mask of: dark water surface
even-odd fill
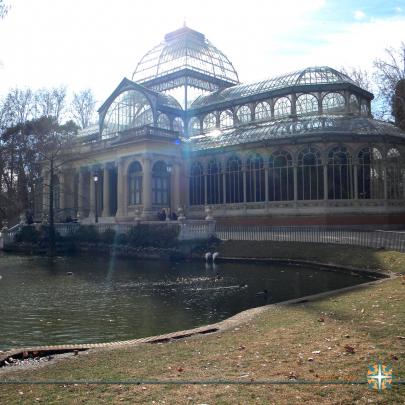
[[[12,347],[51,344],[84,343],[104,342],[137,338],[185,329],[216,322],[249,308],[365,282],[367,278],[323,270],[275,265],[256,264],[223,263],[208,266],[201,262],[181,263],[157,261],[127,260],[91,257],[63,257],[51,260],[43,257],[4,255],[0,257],[0,351]]]

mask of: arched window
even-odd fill
[[[241,124],[250,122],[252,118],[251,114],[251,110],[249,106],[245,105],[242,105],[244,106],[239,107],[236,113],[239,123],[241,123]]]
[[[177,132],[181,135],[184,135],[184,123],[181,117],[175,117],[173,121],[173,130]]]
[[[296,109],[297,115],[307,115],[314,114],[318,113],[319,109],[318,106],[318,100],[314,95],[310,94],[302,94],[297,98],[296,103]]]
[[[349,112],[351,113],[358,114],[359,112],[359,104],[358,100],[356,96],[352,94],[349,99]]]
[[[192,117],[189,122],[188,129],[189,127],[189,135],[191,136],[196,135],[201,133],[201,128],[200,119],[197,117]]]
[[[261,102],[257,104],[255,110],[255,119],[256,121],[263,120],[270,120],[271,118],[271,108],[269,103],[265,102]]]
[[[387,199],[403,199],[403,180],[401,171],[402,171],[400,156],[400,152],[396,148],[392,148],[387,151],[386,167],[387,189]]]
[[[344,113],[345,111],[345,101],[343,95],[339,93],[328,93],[323,97],[322,104],[323,113],[326,114],[331,114]]]
[[[291,102],[289,98],[287,97],[284,97],[277,99],[274,105],[274,118],[280,118],[289,116],[291,113]]]
[[[246,166],[246,196],[247,202],[256,202],[265,201],[265,174],[263,160],[259,153],[251,156],[247,159]]]
[[[228,159],[226,169],[226,203],[238,203],[243,202],[243,185],[242,162],[236,155]]]
[[[130,164],[128,171],[128,204],[133,205],[142,204],[142,167],[140,163],[135,161]]]
[[[294,199],[294,183],[292,159],[291,155],[285,151],[278,151],[273,153],[269,160],[269,174],[268,178],[269,182],[269,201],[286,201]]]
[[[215,114],[211,113],[210,113],[206,115],[203,120],[203,131],[206,132],[207,132],[215,128],[216,126],[216,118]]]
[[[170,130],[170,121],[169,117],[165,114],[164,113],[160,113],[158,117],[157,126],[164,129]]]
[[[148,100],[143,93],[136,90],[128,90],[117,96],[110,106],[103,120],[102,127],[102,138],[108,138],[117,134],[118,132],[147,125],[153,125],[153,115],[152,108]]]
[[[153,165],[152,174],[152,204],[159,206],[169,206],[169,196],[170,182],[170,178],[166,163],[162,161],[158,161]]]
[[[223,204],[223,181],[221,168],[221,164],[215,160],[211,160],[208,164],[207,169],[207,204]]]
[[[341,146],[342,147],[336,147],[331,150],[328,155],[328,199],[353,199],[353,173],[352,160],[350,155],[345,147]]]
[[[358,155],[358,167],[357,171],[358,181],[358,199],[380,199],[384,198],[384,187],[383,174],[382,155],[379,149],[367,147],[361,150]]]
[[[205,191],[204,178],[203,167],[200,162],[194,162],[191,167],[190,174],[190,205],[201,205],[205,204]]]
[[[298,160],[298,200],[316,200],[323,199],[323,167],[320,152],[311,146],[309,146],[298,154]]]
[[[225,128],[233,126],[234,124],[233,114],[232,111],[228,110],[226,111],[222,111],[220,115],[220,129]]]

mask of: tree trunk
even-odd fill
[[[49,188],[49,251],[48,253],[51,257],[55,255],[55,238],[54,217],[54,208],[53,210],[54,202],[54,162],[53,158],[50,159]]]

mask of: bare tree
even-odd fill
[[[394,115],[394,108],[405,104],[405,100],[402,101],[403,93],[395,91],[398,83],[403,79],[405,79],[405,45],[403,41],[398,49],[390,48],[385,50],[386,57],[384,59],[380,58],[375,59],[374,63],[375,71],[375,76],[379,90],[379,96],[384,103],[386,111]]]
[[[340,71],[346,75],[351,79],[360,87],[370,92],[373,92],[373,88],[371,75],[367,70],[351,66],[353,67],[341,67]]]
[[[78,125],[83,129],[89,126],[92,122],[94,118],[95,110],[95,104],[96,102],[91,89],[86,89],[78,93],[74,93],[73,98],[72,106],[71,108],[72,114]]]
[[[0,18],[4,18],[4,17],[7,13],[9,9],[9,6],[3,1],[5,0],[0,0]]]
[[[393,98],[393,114],[395,118],[395,124],[403,130],[405,130],[405,79],[401,79],[396,85],[395,92]]]
[[[24,89],[13,88],[7,95],[4,102],[4,113],[9,126],[21,124],[32,118],[35,107],[35,97],[33,92],[30,88]]]
[[[38,90],[35,94],[35,107],[36,111],[35,116],[38,117],[54,117],[58,123],[60,122],[66,108],[66,87],[60,87],[58,88],[53,88],[49,89],[43,88]]]

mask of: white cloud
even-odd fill
[[[365,13],[361,10],[356,10],[354,13],[354,17],[355,19],[361,21],[359,20],[363,20],[366,16]]]

